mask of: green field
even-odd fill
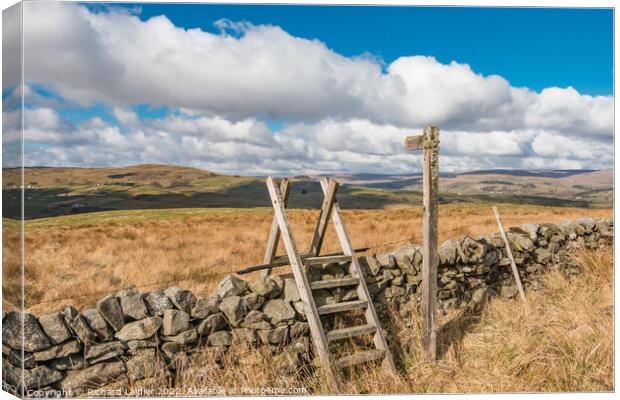
[[[198,217],[209,216],[226,217],[227,215],[236,216],[240,214],[271,214],[273,209],[265,207],[259,207],[257,208],[188,208],[166,209],[144,210],[126,210],[106,211],[83,213],[79,213],[68,215],[38,218],[29,220],[24,225],[26,231],[34,231],[44,229],[60,227],[89,227],[103,225],[121,226],[127,224],[132,224],[140,222],[151,222],[185,220]],[[8,228],[12,228],[17,229],[19,221],[8,218],[3,218],[3,223]]]

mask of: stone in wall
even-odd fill
[[[51,346],[50,340],[43,331],[37,319],[34,315],[27,313],[9,312],[3,320],[2,329],[2,339],[4,344],[15,350],[23,350],[27,352],[33,352],[42,350]]]
[[[108,295],[102,299],[97,303],[97,309],[105,320],[115,331],[119,331],[123,326],[125,322],[124,317],[120,303],[117,297],[112,295]]]
[[[117,339],[125,341],[147,339],[151,337],[155,334],[162,324],[162,319],[159,317],[150,317],[137,321],[131,322],[123,326],[115,335]]]
[[[194,294],[190,291],[182,288],[173,287],[165,290],[164,293],[170,300],[176,308],[189,314],[196,303],[197,299]]]
[[[196,319],[200,319],[205,318],[210,315],[217,313],[219,310],[218,306],[220,302],[219,296],[209,297],[200,299],[196,301],[196,303],[192,309],[191,313],[191,317]]]
[[[96,309],[92,308],[83,311],[82,314],[86,321],[88,325],[96,334],[98,340],[103,341],[108,341],[113,339],[114,333],[112,329],[106,322],[100,313]]]
[[[133,285],[125,289],[118,294],[123,315],[126,320],[139,320],[147,317],[148,313],[147,308],[142,296],[138,291]]]
[[[47,314],[39,317],[39,323],[45,333],[50,340],[50,344],[59,344],[71,338],[71,333],[68,328],[65,324],[61,313],[58,312]]]
[[[155,291],[153,292],[148,292],[143,295],[144,300],[147,307],[148,314],[152,316],[162,316],[165,311],[166,310],[175,308],[170,300],[166,296],[162,291]]]
[[[241,322],[243,318],[248,312],[248,310],[241,297],[237,296],[224,297],[218,306],[220,311],[225,315],[230,325],[237,327]]]

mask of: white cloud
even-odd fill
[[[113,114],[119,123],[126,126],[137,126],[140,122],[140,118],[136,112],[118,107],[113,107]]]
[[[25,140],[37,142],[57,142],[68,133],[62,125],[61,118],[55,110],[48,108],[26,108],[23,115],[24,123],[23,135]],[[22,113],[18,110],[6,111],[2,112],[3,120],[3,143],[7,144],[16,142],[20,140],[22,135],[21,124]]]
[[[201,137],[217,141],[236,141],[262,144],[266,145],[273,141],[271,133],[264,123],[251,118],[236,122],[232,122],[217,116],[213,117],[206,117],[202,116],[185,118],[176,116],[170,116],[163,119],[155,121],[153,125],[156,129],[181,135]]]
[[[47,108],[38,108],[34,109],[26,109],[25,119],[26,129],[28,129],[32,126],[42,130],[55,130],[59,128],[61,123],[60,118],[58,114],[55,110]]]
[[[587,165],[591,160],[597,160],[599,163],[604,162],[611,166],[613,162],[613,145],[610,143],[598,142],[585,139],[572,138],[568,141],[564,136],[543,132],[534,138],[532,145],[533,153],[541,157],[550,158],[560,158],[570,159],[578,161],[583,165]]]
[[[572,88],[548,88],[539,93],[523,88],[514,88],[501,76],[481,76],[465,64],[456,63],[442,64],[432,57],[404,56],[391,63],[383,73],[381,63],[369,57],[345,57],[331,50],[323,42],[295,37],[275,26],[256,26],[221,20],[217,25],[223,32],[214,34],[197,29],[180,29],[163,15],[143,21],[134,16],[112,11],[94,13],[77,4],[32,2],[25,5],[26,80],[54,86],[65,97],[82,103],[103,102],[119,107],[145,103],[186,109],[234,120],[271,118],[312,124],[324,120],[368,120],[375,124],[414,127],[432,123],[441,125],[443,129],[473,132],[543,130],[564,135],[597,137],[609,140],[613,134],[613,97],[582,95]]]
[[[355,153],[365,154],[388,155],[402,152],[405,135],[415,134],[412,130],[400,128],[390,125],[378,125],[367,120],[356,119],[340,121],[330,119],[311,124],[307,123],[292,124],[277,134],[277,138],[285,145],[290,140],[297,139],[301,142],[313,144],[326,151],[333,152],[341,152],[345,151]]]
[[[468,65],[454,62],[447,64],[442,64],[432,57],[413,56],[399,58],[389,66],[389,75],[403,78],[406,88],[405,111],[411,114],[415,122],[422,125],[432,124],[437,122],[455,127],[478,125],[482,125],[482,129],[491,129],[496,126],[499,118],[504,119],[509,115],[514,116],[511,112],[514,107],[513,90],[505,79],[495,75],[484,77],[473,72]],[[504,124],[518,124],[518,121],[503,121]]]
[[[442,152],[449,155],[486,156],[514,157],[528,154],[530,150],[530,142],[542,131],[523,130],[525,131],[500,131],[480,132],[450,131],[441,135],[441,144]]]
[[[15,110],[11,111],[2,111],[2,141],[3,145],[13,143],[21,140],[22,131],[21,128],[21,120],[22,116],[19,110]]]
[[[590,134],[605,137],[612,137],[614,126],[613,122],[614,108],[613,98],[609,97],[581,95],[572,87],[564,89],[554,87],[545,89],[537,96],[529,96],[531,102],[526,110],[525,119],[526,125],[538,127],[558,132],[568,132],[575,136],[586,136]]]

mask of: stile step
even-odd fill
[[[339,287],[350,286],[359,284],[359,278],[341,278],[343,279],[338,279],[319,281],[312,282],[310,285],[311,289],[315,290]]]
[[[341,358],[335,361],[334,364],[337,368],[349,367],[363,363],[379,360],[385,357],[385,351],[378,349],[375,349],[366,351],[352,354]]]
[[[329,342],[337,340],[345,339],[366,334],[375,333],[377,330],[376,326],[369,324],[363,325],[333,330],[326,333],[326,337]]]
[[[349,262],[353,259],[351,255],[333,255],[329,256],[324,256],[308,257],[303,259],[302,262],[306,265],[314,265],[321,264],[336,263]]]
[[[334,313],[338,312],[342,312],[354,309],[359,309],[368,307],[368,302],[363,300],[354,300],[356,301],[351,301],[324,305],[317,308],[318,311],[321,315]]]

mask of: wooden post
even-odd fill
[[[310,249],[308,253],[313,255],[318,256],[321,249],[333,207],[337,190],[339,186],[335,180],[330,180],[327,191],[325,192],[325,196],[315,231]]]
[[[268,243],[263,261],[264,264],[268,264],[273,261],[277,251],[280,235],[280,230],[279,226],[278,221],[275,215],[274,216],[268,239]],[[282,196],[283,205],[286,209],[290,188],[289,182],[287,178],[283,178],[280,184],[280,192]],[[267,276],[272,273],[271,269],[265,269],[261,271],[261,276]]]
[[[439,169],[439,128],[434,126],[425,127],[422,135],[406,137],[405,147],[409,150],[423,149],[423,257],[421,291],[421,306],[423,318],[423,343],[428,360],[435,361],[437,356],[437,334],[436,315],[438,250],[437,246],[438,236],[438,191]]]
[[[527,302],[521,282],[516,264],[511,250],[509,241],[503,226],[500,215],[496,206],[492,206],[496,218],[501,235],[505,243],[507,254],[509,258],[511,263],[511,267],[520,296],[523,302]]]

